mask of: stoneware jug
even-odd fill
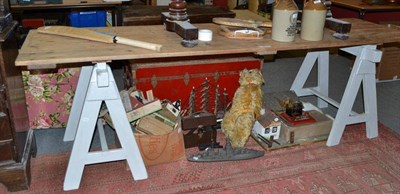
[[[327,9],[326,7],[321,0],[305,0],[302,14],[301,27],[300,38],[304,40],[313,41],[319,41],[323,39],[325,21],[326,17]]]
[[[295,36],[297,32],[296,27],[297,20],[298,8],[294,1],[292,0],[277,0],[273,9],[273,13],[272,34],[271,38],[276,41],[285,42],[289,42],[294,41]]]

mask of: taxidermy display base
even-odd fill
[[[227,142],[225,146],[225,148],[212,148],[210,147],[202,151],[187,158],[189,161],[196,162],[210,162],[231,161],[242,160],[251,159],[264,156],[264,151],[255,150],[244,148],[233,148],[229,140],[227,140]]]

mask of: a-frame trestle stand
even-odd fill
[[[329,51],[322,51],[310,52],[307,54],[291,88],[299,96],[303,96],[314,95],[318,97],[318,107],[322,108],[327,107],[328,103],[338,108],[338,111],[333,122],[332,128],[327,141],[327,146],[335,146],[339,143],[346,125],[364,122],[366,123],[366,132],[367,138],[374,138],[378,136],[377,102],[376,95],[376,82],[375,78],[376,70],[376,63],[380,62],[382,52],[376,49],[376,45],[367,45],[363,46],[359,46],[340,49],[342,50],[356,56],[356,59],[341,101],[340,103],[337,102],[328,97],[329,67]],[[311,88],[303,88],[306,81],[314,65],[318,59],[318,86]],[[363,87],[364,113],[358,114],[352,111],[353,106],[358,92],[362,84]]]
[[[128,120],[111,70],[108,64],[104,63],[97,63],[94,67],[90,66],[86,66],[82,67],[79,79],[78,84],[66,130],[64,137],[64,141],[74,141],[72,150],[64,182],[64,190],[71,190],[79,188],[80,183],[85,165],[99,163],[122,160],[126,160],[131,170],[132,175],[135,180],[147,179],[147,172]],[[109,150],[105,141],[103,126],[98,120],[100,109],[103,102],[106,104],[115,128],[116,134],[121,144],[121,148]],[[96,125],[97,122],[99,129],[102,151],[89,151]]]

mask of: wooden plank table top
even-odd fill
[[[200,29],[211,29],[213,32],[213,40],[210,42],[199,42],[199,45],[193,48],[186,48],[180,45],[182,38],[175,33],[166,31],[162,25],[146,26],[128,26],[97,28],[98,31],[114,34],[119,36],[163,45],[163,49],[159,52],[118,44],[109,44],[54,35],[40,34],[35,30],[30,31],[22,47],[16,60],[16,66],[30,66],[30,68],[40,68],[41,66],[70,63],[107,61],[133,59],[141,59],[196,56],[252,53],[264,55],[275,54],[279,51],[298,50],[302,50],[307,49],[311,50],[327,48],[342,47],[371,44],[380,44],[400,41],[400,30],[368,22],[353,18],[354,19],[343,19],[352,23],[352,28],[349,39],[345,40],[339,40],[332,37],[333,31],[326,29],[324,39],[316,42],[301,40],[298,34],[294,42],[288,43],[277,42],[272,40],[269,34],[260,40],[243,40],[229,39],[218,34],[219,26],[214,24],[195,24]]]
[[[236,14],[236,17],[234,18],[243,19],[249,20],[266,21],[271,21],[268,18],[264,17],[262,17],[262,16],[250,11],[251,10],[241,10],[237,9],[239,10],[230,10]]]
[[[113,6],[122,4],[122,1],[113,1],[93,0],[64,0],[63,3],[57,4],[41,4],[21,5],[10,5],[11,10],[21,10],[36,9],[41,8],[39,9],[43,9],[50,8],[48,9],[61,8],[70,8],[91,7],[102,7]]]
[[[374,4],[370,4],[362,2],[362,0],[331,0],[332,4],[338,6],[344,7],[352,9],[368,11],[393,11],[400,10],[400,4],[390,4],[382,5]]]

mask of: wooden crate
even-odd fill
[[[284,122],[282,123],[281,134],[282,143],[289,144],[299,144],[307,142],[312,142],[316,140],[323,140],[327,139],[331,129],[333,121],[330,117],[317,110],[311,110],[307,112],[317,121],[314,123],[307,124],[291,125]],[[293,132],[293,138],[291,136]]]
[[[380,80],[393,80],[400,79],[400,43],[394,43],[392,44],[384,44],[382,48],[381,49],[383,52],[381,62],[378,64],[377,69],[377,79]]]
[[[381,62],[377,65],[376,78],[379,80],[393,80],[400,79],[400,43],[391,43],[389,44],[384,44],[379,48],[383,51]],[[380,24],[385,25],[389,28],[392,28],[400,30],[400,21],[387,21],[383,22],[380,22]]]
[[[298,124],[294,125],[287,122],[282,117],[278,116],[280,112],[284,111],[284,108],[280,105],[279,101],[289,98],[293,99],[294,101],[299,100],[295,93],[291,91],[281,91],[283,92],[266,93],[265,96],[266,102],[265,100],[266,107],[269,111],[273,112],[280,118],[281,124],[279,139],[275,139],[275,142],[270,146],[258,138],[256,134],[252,133],[253,139],[257,141],[266,151],[278,149],[321,141],[325,141],[328,137],[333,123],[333,118],[323,113],[315,106],[310,103],[303,102],[304,110],[312,117],[317,121],[309,123]]]
[[[150,6],[132,5],[130,6],[124,6],[122,12],[123,14],[122,19],[123,26],[149,25],[162,25],[161,14],[163,12],[168,12],[169,10],[168,6]],[[235,17],[235,13],[231,11],[224,8],[219,7],[207,6],[192,6],[194,7],[189,6],[187,9],[187,13],[191,23],[212,23],[212,18],[217,17],[226,17],[231,18]]]
[[[295,125],[290,125],[282,121],[280,136],[280,138],[275,140],[271,147],[270,147],[264,142],[257,137],[256,134],[252,133],[252,138],[258,143],[267,151],[290,147],[322,141],[326,141],[329,135],[332,126],[333,120],[332,118],[322,113],[318,110],[309,110],[309,114],[317,121],[314,123]]]

